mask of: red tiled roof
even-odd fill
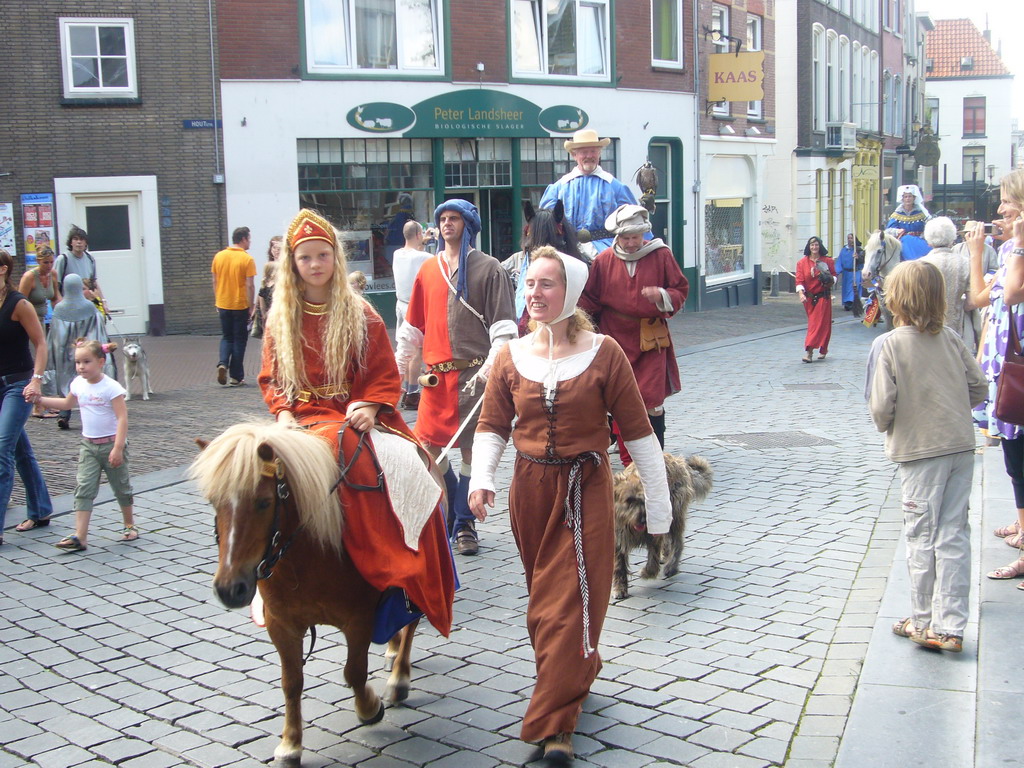
[[[999,75],[1012,75],[989,43],[971,20],[965,19],[954,19],[934,20],[935,28],[926,33],[925,57],[931,61],[932,67],[926,74],[928,78],[951,77],[961,77],[966,78]],[[963,57],[973,57],[973,67],[965,70],[961,65]]]

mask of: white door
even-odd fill
[[[139,216],[139,194],[126,193],[105,195],[76,195],[74,202],[74,222],[88,232],[88,249],[96,261],[97,276],[112,320],[107,327],[108,333],[118,335],[141,335],[147,332],[149,311],[145,288],[145,264],[142,234]]]

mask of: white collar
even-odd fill
[[[603,181],[609,183],[613,181],[614,177],[598,165],[597,168],[589,175],[598,177]],[[584,175],[577,165],[568,173],[559,179],[559,183],[563,183]]]

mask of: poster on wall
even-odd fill
[[[13,203],[7,202],[0,202],[0,249],[6,250],[11,256],[17,256],[16,238],[14,232],[13,209]]]
[[[36,254],[38,250],[44,247],[54,248],[55,239],[53,209],[54,209],[53,195],[49,193],[23,194],[21,198],[23,222],[23,240],[25,248],[25,258],[26,266],[36,265]]]

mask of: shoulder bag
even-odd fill
[[[1024,425],[1024,356],[1021,352],[1021,344],[1018,334],[1012,305],[1008,307],[1010,328],[1006,354],[999,376],[994,408],[994,415],[998,420],[1019,426]]]

